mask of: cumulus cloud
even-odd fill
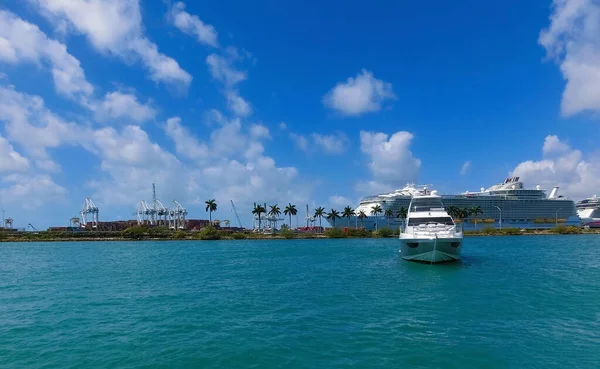
[[[471,165],[471,161],[469,160],[467,160],[462,166],[460,172],[461,175],[466,175],[470,169]]]
[[[531,185],[539,184],[548,189],[560,185],[562,194],[577,199],[591,196],[595,190],[600,187],[600,167],[599,162],[600,156],[599,152],[588,154],[587,159],[580,150],[574,149],[554,135],[550,135],[545,138],[541,160],[529,160],[521,163],[512,171],[511,176],[518,176]]]
[[[561,111],[564,116],[570,116],[585,111],[600,112],[600,36],[600,5],[597,1],[589,0],[554,0],[549,27],[541,31],[539,38],[539,44],[545,48],[549,57],[556,60],[566,82],[566,86],[562,96]]]
[[[55,183],[53,179],[48,175],[44,174],[11,174],[0,178],[0,196],[6,204],[11,204],[18,205],[28,210],[37,210],[44,205],[50,203],[55,203],[65,199],[67,192],[65,188]]]
[[[271,138],[269,130],[266,126],[259,124],[252,124],[250,127],[250,134],[252,138],[261,139],[269,139]]]
[[[237,116],[242,117],[246,117],[252,114],[252,107],[247,101],[240,96],[236,86],[241,82],[247,79],[246,73],[239,70],[233,66],[233,62],[239,58],[237,52],[229,52],[227,57],[214,53],[207,56],[206,61],[211,76],[216,80],[222,83],[224,91],[224,95],[227,101],[229,109]]]
[[[147,121],[154,118],[156,114],[156,110],[148,104],[140,103],[135,95],[118,91],[114,91],[106,94],[102,100],[90,106],[90,108],[96,112],[97,119],[103,121],[114,119],[124,119],[139,123]]]
[[[345,116],[357,116],[369,112],[375,112],[381,110],[383,103],[387,100],[396,99],[395,95],[393,91],[391,83],[376,79],[372,73],[364,69],[354,78],[350,77],[345,83],[339,83],[323,97],[323,103],[328,107]]]
[[[165,128],[165,132],[170,139],[173,140],[176,145],[176,153],[182,156],[194,160],[203,160],[207,158],[209,154],[209,150],[206,144],[202,143],[195,139],[189,130],[181,124],[181,119],[178,117],[174,117],[167,120]]]
[[[360,192],[382,192],[391,190],[402,186],[407,182],[411,182],[417,179],[420,169],[421,163],[420,159],[414,157],[410,149],[413,136],[410,132],[402,131],[397,132],[390,136],[384,133],[361,131],[360,136],[361,143],[360,147],[362,152],[369,158],[369,162],[368,166],[373,177],[372,181],[360,182],[356,185],[356,189]]]
[[[0,136],[0,158],[2,158],[0,161],[0,172],[18,172],[26,170],[29,168],[29,161],[15,150],[14,148],[4,137]]]
[[[191,36],[195,36],[199,43],[214,47],[218,47],[218,36],[217,32],[213,26],[205,23],[195,15],[192,15],[185,11],[185,4],[181,2],[178,2],[173,5],[167,18],[181,31]]]
[[[67,32],[72,31],[85,35],[92,45],[101,52],[112,54],[128,62],[132,60],[139,60],[149,72],[151,79],[157,82],[186,86],[190,84],[192,79],[191,75],[181,68],[175,60],[159,52],[157,45],[146,38],[143,31],[141,12],[138,0],[89,0],[75,1],[53,0],[28,0],[36,5],[42,15],[47,17],[57,28]]]
[[[303,151],[308,152],[309,150],[309,142],[307,138],[305,136],[293,133],[290,133],[289,136],[290,138],[299,149]]]
[[[337,132],[330,134],[313,133],[307,136],[291,133],[288,135],[299,149],[308,153],[322,152],[326,154],[337,155],[345,152],[348,141],[349,141],[346,135],[342,132]]]
[[[68,97],[85,96],[92,95],[93,87],[87,80],[79,61],[68,52],[65,45],[55,40],[49,38],[35,25],[27,22],[10,12],[0,10],[0,62],[12,64],[26,62],[46,66],[51,71],[56,91],[60,94]]]
[[[40,97],[19,93],[11,86],[0,86],[0,122],[4,122],[8,140],[17,143],[27,151],[34,159],[38,160],[41,168],[59,168],[58,164],[53,164],[47,152],[47,148],[55,148],[67,144],[84,144],[87,129],[72,122],[67,122],[47,109]]]
[[[343,196],[338,195],[334,195],[329,197],[329,202],[332,206],[337,207],[343,207],[348,206],[351,204],[351,200]]]

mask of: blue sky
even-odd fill
[[[597,139],[600,104],[600,4],[591,0],[530,1],[513,8],[500,1],[433,2],[313,2],[291,3],[270,1],[170,2],[126,0],[44,1],[6,1],[0,7],[0,204],[17,226],[62,224],[77,214],[85,197],[92,197],[101,210],[101,220],[130,219],[138,201],[151,199],[151,182],[156,182],[158,196],[166,205],[176,198],[187,207],[192,218],[205,218],[204,200],[215,197],[221,206],[215,217],[233,220],[228,200],[234,200],[248,226],[248,209],[255,202],[334,207],[356,205],[362,196],[398,188],[408,181],[432,184],[443,193],[484,188],[510,175],[521,175],[528,185],[561,186],[563,194],[577,199],[595,194],[600,186]]]

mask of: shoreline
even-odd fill
[[[138,241],[201,241],[220,240],[224,241],[239,240],[258,241],[269,240],[292,240],[315,239],[340,239],[344,238],[357,239],[398,238],[398,234],[390,231],[375,234],[375,232],[365,232],[358,235],[344,234],[342,231],[316,234],[286,232],[274,235],[268,234],[240,233],[221,233],[217,230],[208,231],[182,232],[183,231],[156,234],[146,233],[133,235],[121,234],[105,235],[97,233],[93,236],[87,237],[79,233],[55,235],[49,232],[6,234],[0,239],[0,243],[13,242],[111,242]],[[516,229],[465,231],[464,238],[476,237],[535,236],[572,235],[600,235],[600,229],[588,230],[566,228],[557,230],[529,230],[523,231]]]

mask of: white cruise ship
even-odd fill
[[[595,195],[590,198],[582,200],[576,203],[576,207],[578,214],[581,219],[583,225],[588,225],[589,223],[593,223],[600,222],[600,199]]]
[[[451,195],[442,195],[442,201],[447,208],[466,209],[480,208],[481,213],[467,217],[464,221],[463,229],[468,230],[480,229],[484,227],[507,228],[543,229],[552,228],[558,225],[567,225],[580,226],[581,222],[573,201],[558,195],[558,187],[554,187],[549,195],[539,186],[533,189],[526,189],[518,177],[511,177],[486,189],[482,188],[476,192],[467,192]],[[387,227],[388,221],[391,229],[398,229],[404,220],[401,214],[405,213],[409,206],[413,194],[424,187],[408,184],[403,188],[390,193],[366,197],[361,200],[359,205],[355,210],[356,216],[362,211],[367,217],[353,216],[350,221],[352,225],[372,230],[376,228],[376,223],[381,227]],[[383,213],[376,215],[372,214],[372,208],[377,205],[381,206]],[[389,219],[385,217],[384,213],[389,208],[393,214]],[[336,226],[343,227],[345,222],[338,222]]]

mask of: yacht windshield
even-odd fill
[[[428,217],[426,218],[409,218],[408,225],[411,226],[417,226],[421,224],[435,224],[454,225],[453,221],[452,221],[451,217]]]
[[[411,206],[411,211],[424,212],[428,212],[428,211],[444,209],[442,201],[438,198],[424,198],[420,199],[413,199]]]

